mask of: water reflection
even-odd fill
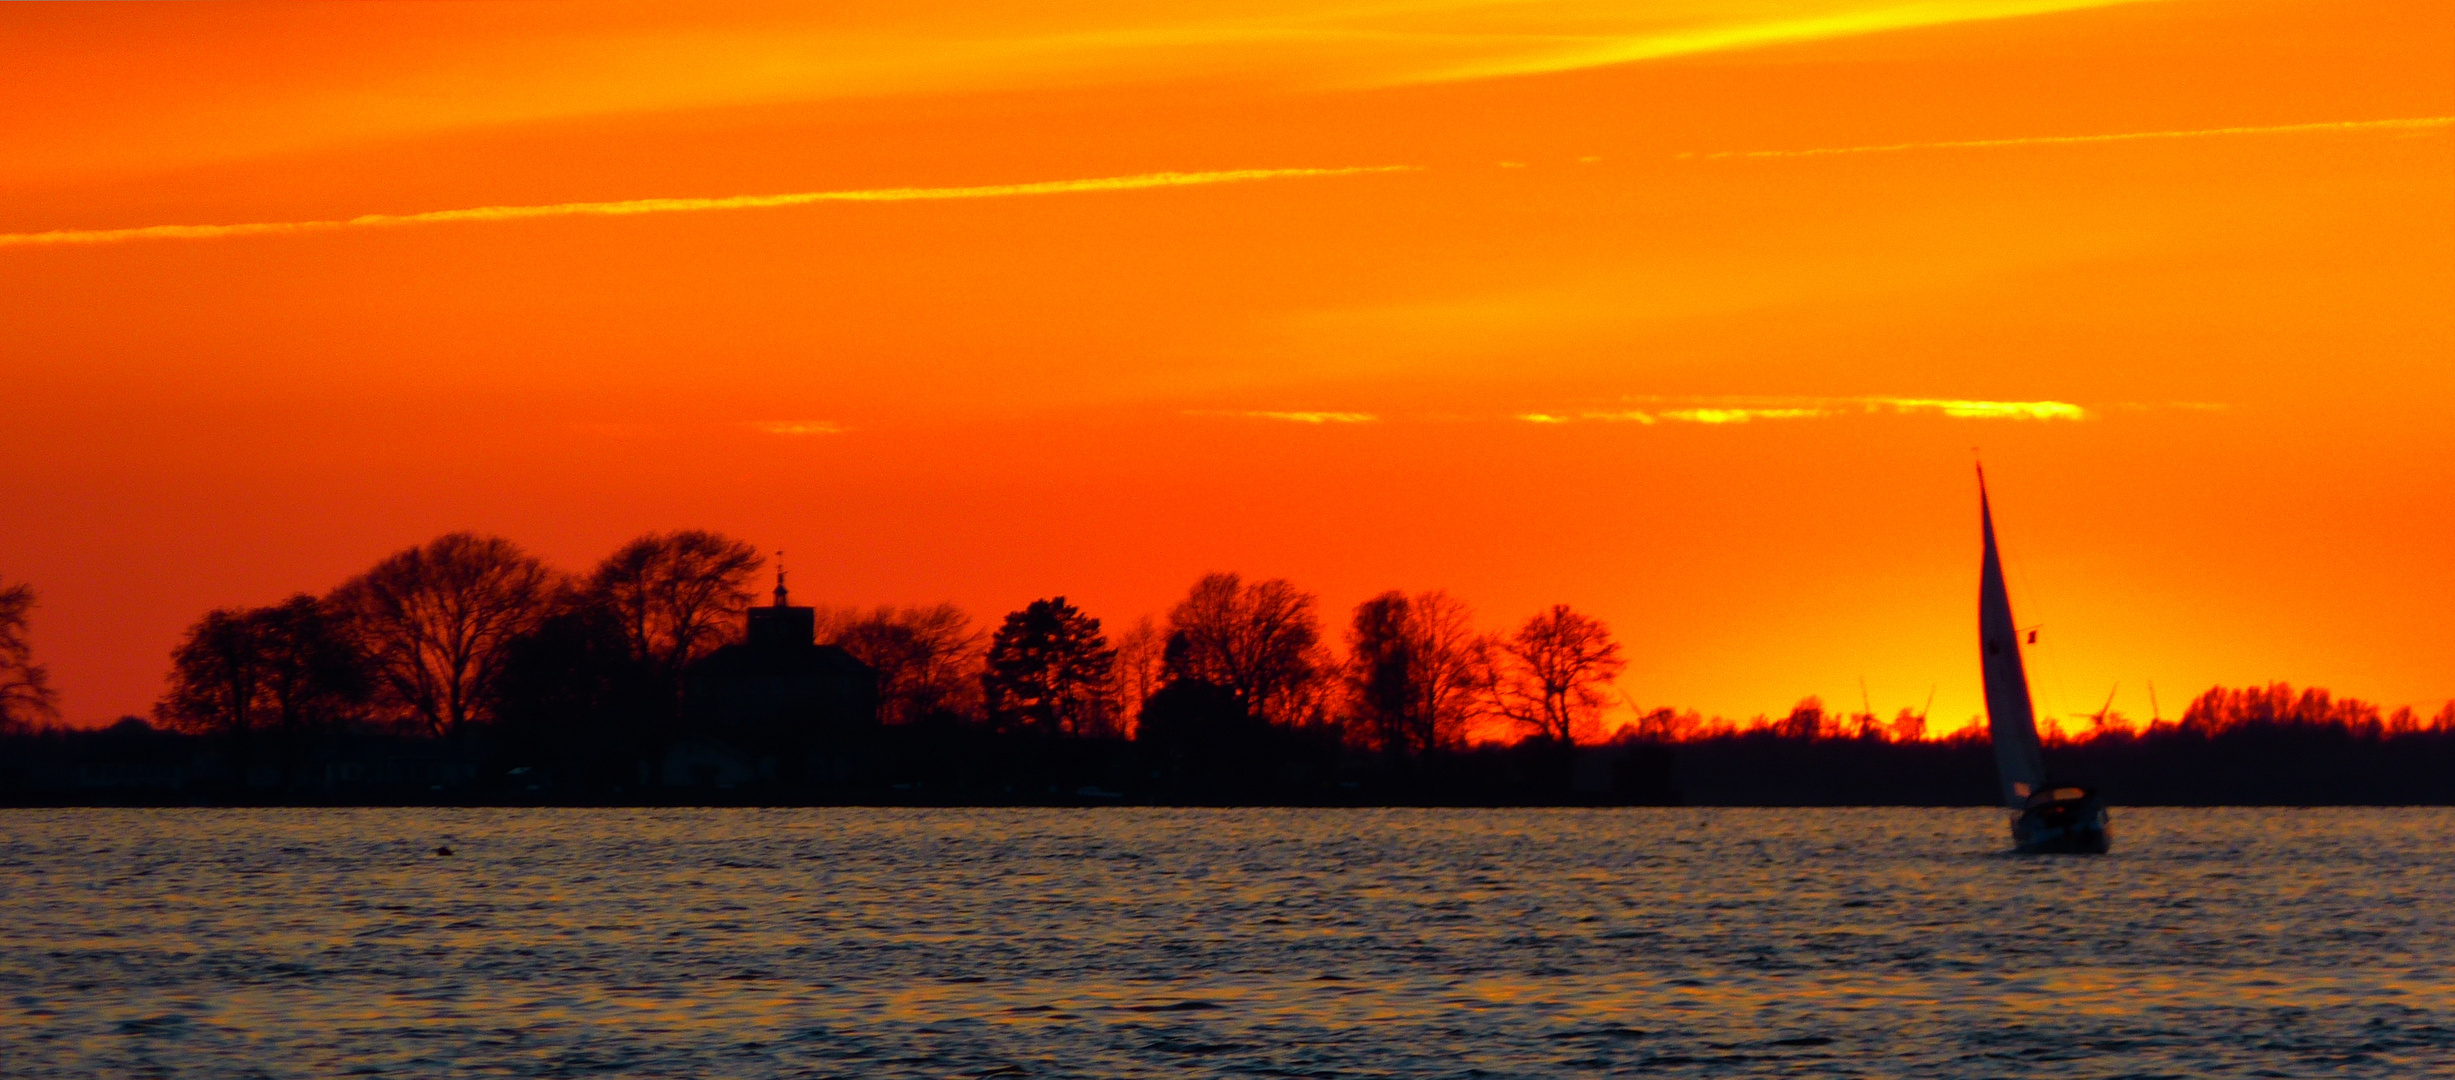
[[[2439,970],[2455,944],[2446,844],[2455,813],[2439,810],[2126,810],[2118,853],[2099,859],[2004,858],[1997,813],[1929,810],[1072,811],[674,810],[18,811],[0,817],[0,1055],[10,1076],[445,1075],[1140,1075],[1299,1073],[1581,1075],[1640,1070],[1677,1075],[2124,1073],[2406,1074],[2455,1067],[2455,982]]]

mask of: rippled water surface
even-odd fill
[[[2116,853],[2105,858],[2008,856],[1998,813],[1948,810],[824,810],[92,810],[0,812],[0,1066],[7,1076],[1333,1076],[1842,1075],[1988,1077],[2455,1075],[2454,812],[2440,810],[2118,811]]]

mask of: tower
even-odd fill
[[[815,612],[813,608],[792,606],[789,602],[783,553],[779,550],[776,579],[771,606],[750,608],[747,612],[746,637],[748,646],[761,651],[803,649],[815,645]]]

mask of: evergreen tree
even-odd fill
[[[1107,692],[1117,652],[1108,646],[1098,621],[1059,598],[1035,600],[1024,609],[1009,614],[992,638],[982,680],[991,722],[1016,729],[1071,736],[1115,734],[1114,709]]]

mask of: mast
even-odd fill
[[[2003,798],[2007,806],[2017,809],[2024,807],[2027,795],[2046,785],[2042,755],[2020,650],[2019,633],[2011,611],[1980,466],[1979,473],[1983,551],[1979,604],[1979,625],[1986,701]]]

